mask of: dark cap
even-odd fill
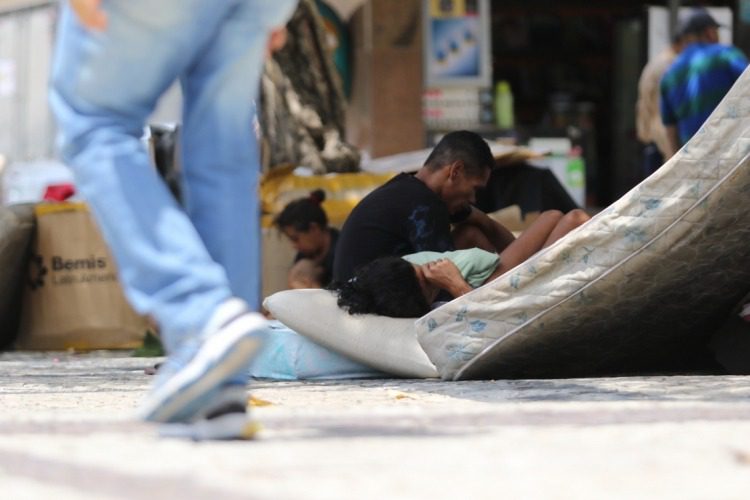
[[[704,9],[694,9],[687,18],[683,20],[678,31],[678,35],[699,34],[708,28],[717,28],[722,26]]]

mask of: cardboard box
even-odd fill
[[[368,2],[356,12],[351,21],[352,32],[354,37],[354,71],[352,95],[347,115],[347,129],[349,142],[370,153],[373,158],[424,148],[425,134],[422,118],[422,55],[421,2],[414,0],[380,0],[376,2]]]

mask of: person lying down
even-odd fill
[[[499,254],[478,248],[465,249],[446,252],[420,252],[399,257],[389,256],[379,258],[359,268],[351,279],[342,283],[334,283],[330,288],[337,293],[339,306],[352,314],[374,314],[393,317],[416,318],[428,313],[441,290],[456,298],[496,278],[522,263],[538,251],[550,245],[590,218],[581,210],[576,210],[564,215],[558,211],[545,211],[516,239]]]

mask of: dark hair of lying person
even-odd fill
[[[382,257],[359,268],[353,277],[344,283],[334,283],[331,287],[338,295],[338,305],[352,314],[375,314],[385,316],[407,318],[415,318],[426,314],[430,309],[419,284],[413,265],[399,257]]]

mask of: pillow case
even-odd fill
[[[266,298],[263,305],[282,323],[298,333],[327,348],[353,360],[394,376],[409,378],[431,378],[439,376],[436,369],[418,343],[413,319],[393,318],[374,315],[352,315],[338,307],[336,294],[327,290],[319,289],[283,290]]]

